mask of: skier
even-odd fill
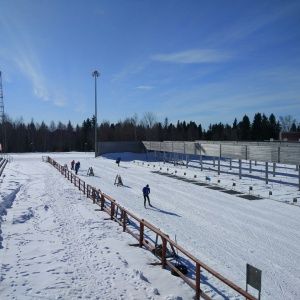
[[[78,161],[75,165],[75,170],[76,176],[78,173],[78,171],[80,167],[80,162]]]
[[[71,170],[74,170],[75,161],[73,160],[72,159],[71,166]]]
[[[143,191],[144,201],[144,206],[146,209],[146,200],[148,200],[148,203],[151,208],[153,206],[151,205],[149,197],[150,191],[149,185],[148,184],[143,188],[142,193]]]
[[[121,160],[120,156],[118,159],[117,157],[116,164],[119,166]]]

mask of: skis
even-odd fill
[[[157,208],[153,206],[154,205],[149,205],[149,207],[153,208]],[[147,209],[147,207],[145,205],[144,207]]]

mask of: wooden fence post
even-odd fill
[[[92,190],[93,203],[96,203],[96,193],[94,187]]]
[[[164,237],[160,237],[162,238],[162,268],[165,269],[166,265],[166,255],[167,245],[166,245],[167,243],[166,239]]]
[[[143,244],[143,240],[144,228],[144,223],[140,223],[140,232],[139,243],[139,247],[141,248]],[[143,218],[142,221],[144,221]]]
[[[125,211],[123,209],[122,211],[123,225],[123,232],[127,231],[126,230],[126,221],[127,215]]]
[[[104,209],[104,207],[105,199],[103,194],[101,194],[101,211],[105,210]]]
[[[196,291],[195,299],[198,300],[200,299],[200,290],[201,292],[200,287],[200,265],[197,261],[196,263],[196,279],[195,283]]]
[[[110,215],[111,219],[112,221],[113,219],[115,207],[115,203],[113,202],[111,202],[111,217]]]

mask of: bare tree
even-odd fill
[[[292,115],[288,115],[286,116],[280,116],[279,119],[280,124],[281,128],[281,131],[285,132],[289,132],[291,128],[293,123],[297,124],[296,123],[296,119],[294,119]]]
[[[152,140],[154,135],[153,129],[154,131],[154,125],[158,122],[156,121],[157,119],[153,112],[147,112],[145,113],[144,114],[142,121],[141,119],[141,124],[144,128],[146,133],[146,139],[148,140]]]
[[[147,113],[144,113],[143,119],[142,121],[143,125],[149,128],[150,129],[152,128],[157,121],[157,119],[154,113],[150,112],[145,112]]]

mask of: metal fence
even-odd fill
[[[200,155],[205,156],[239,159],[273,163],[273,162],[278,163],[296,165],[300,165],[300,143],[267,142],[208,142],[204,141],[186,142],[177,142],[179,141],[169,142],[144,141],[143,144],[148,151],[155,151],[175,153]]]
[[[239,178],[242,179],[242,160],[250,160],[250,166],[252,161],[265,163],[265,180],[267,185],[269,181],[268,176],[269,168],[268,164],[273,163],[273,177],[275,177],[275,169],[277,163],[295,165],[298,172],[298,185],[300,191],[300,142],[285,142],[281,141],[259,142],[233,142],[203,141],[199,140],[194,142],[178,141],[166,141],[162,142],[154,141],[132,142],[104,142],[98,143],[98,155],[108,153],[131,152],[141,153],[149,151],[159,152],[167,161],[172,156],[174,161],[178,161],[179,157],[185,156],[187,166],[188,165],[189,155],[198,155],[202,171],[203,167],[202,162],[203,158],[207,157],[218,158],[218,172],[220,175],[220,158],[239,160]]]
[[[267,185],[269,182],[269,163],[273,163],[273,177],[275,177],[276,163],[295,165],[298,172],[298,187],[300,191],[300,143],[298,142],[293,143],[281,142],[210,142],[206,141],[184,142],[180,142],[176,141],[172,142],[160,142],[146,141],[142,143],[148,151],[163,153],[163,157],[168,157],[173,156],[174,162],[178,160],[178,155],[181,154],[186,156],[186,165],[188,167],[189,155],[199,155],[199,161],[201,168],[201,172],[203,169],[203,157],[212,157],[215,163],[215,158],[218,158],[218,173],[220,176],[221,169],[220,160],[221,158],[230,159],[230,165],[233,158],[239,160],[239,178],[242,179],[242,160],[250,160],[250,167],[252,161],[265,163],[265,181]]]

